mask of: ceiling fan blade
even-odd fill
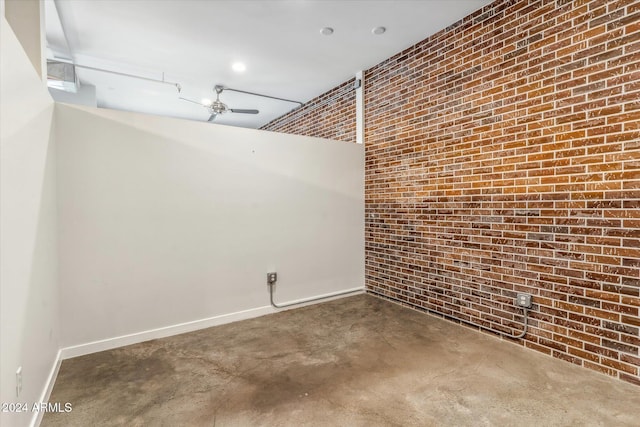
[[[205,106],[205,107],[207,106],[201,103],[187,98],[181,97],[178,98],[181,100],[182,100],[196,104],[201,106]]]
[[[211,114],[208,120],[206,121],[209,122],[214,122],[212,121],[216,118],[217,114]]]
[[[230,109],[230,111],[234,113],[251,114],[258,114],[259,112],[259,110],[253,109]]]

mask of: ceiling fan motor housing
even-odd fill
[[[229,109],[226,104],[225,104],[218,100],[216,100],[208,107],[209,111],[213,114],[221,114],[225,113],[229,111]]]

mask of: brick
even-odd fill
[[[628,382],[632,384],[640,386],[640,378],[622,373],[620,375],[620,379],[624,381]]]
[[[618,342],[611,341],[603,338],[602,343],[603,346],[609,348],[619,351],[629,353],[634,355],[638,355],[638,347],[636,346],[623,344]]]
[[[601,363],[605,366],[607,366],[615,369],[616,371],[628,373],[632,375],[637,375],[638,371],[638,368],[634,366],[604,357],[601,359]]]
[[[637,336],[639,332],[639,328],[638,327],[634,327],[623,324],[610,322],[603,322],[603,326],[606,328],[616,331],[631,335],[635,335]]]
[[[600,356],[584,351],[577,349],[576,349],[569,347],[568,349],[568,353],[574,355],[583,361],[599,362],[600,360]]]
[[[586,361],[583,364],[583,366],[589,369],[611,376],[617,376],[619,371],[616,370],[612,368],[610,368],[600,365]]]
[[[628,325],[632,325],[640,327],[640,318],[637,316],[632,316],[622,315],[621,318],[621,322],[624,324]]]

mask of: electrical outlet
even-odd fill
[[[16,397],[19,397],[21,393],[22,389],[22,368],[20,365],[16,371]]]
[[[267,279],[268,285],[274,285],[277,280],[277,273],[275,272],[271,272],[267,273]]]
[[[530,294],[522,293],[518,293],[516,297],[516,304],[518,307],[527,308],[531,308],[532,303],[531,300],[532,296]]]

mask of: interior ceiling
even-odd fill
[[[47,39],[50,57],[68,58],[79,64],[181,83],[183,96],[199,101],[204,98],[215,99],[213,88],[215,84],[306,102],[352,77],[357,71],[367,69],[492,2],[488,0],[271,0],[54,0],[47,0]],[[98,106],[205,121],[210,116],[205,108],[180,100],[176,87],[79,68],[77,73],[81,83],[96,86]],[[297,105],[231,92],[223,92],[220,99],[232,108],[259,109],[261,114],[251,115],[227,113],[216,118],[215,123],[256,128],[289,111]],[[247,69],[242,73],[233,72],[231,64],[237,61],[245,62]],[[388,30],[382,35],[373,35],[371,29],[382,25]],[[330,37],[319,34],[322,27],[332,27],[335,31]],[[58,10],[59,25],[50,16]]]

